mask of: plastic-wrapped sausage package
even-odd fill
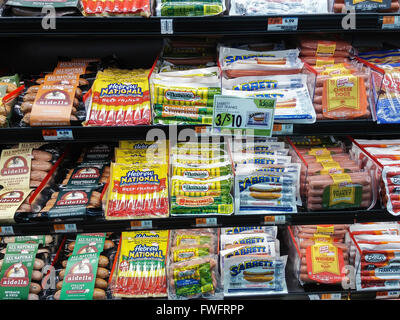
[[[249,1],[243,0],[231,0],[229,15],[243,15],[247,16],[260,15],[268,15],[307,14],[321,14],[328,13],[328,0],[296,0],[287,2],[272,0],[253,0]]]
[[[220,82],[219,71],[217,67],[210,67],[208,68],[198,68],[181,71],[162,72],[154,75],[151,78],[152,100],[154,123],[159,124],[211,124],[212,122],[214,95],[221,93],[221,86]]]
[[[121,126],[142,125],[151,123],[150,92],[149,85],[149,76],[150,70],[138,69],[129,70],[112,68],[109,68],[97,73],[96,78],[91,89],[91,96],[85,103],[87,114],[84,125],[89,126]]]
[[[233,160],[235,164],[235,209],[236,214],[294,213],[297,212],[297,205],[301,205],[300,190],[300,165],[296,163],[290,163],[291,157],[287,155],[289,150],[285,146],[284,142],[270,142],[238,141],[233,143],[231,148],[233,152]],[[273,160],[287,158],[282,164]]]
[[[281,256],[279,242],[276,238],[276,229],[272,229],[268,227],[260,227],[258,228],[228,229],[223,229],[221,236],[220,267],[222,274],[224,285],[224,296],[229,297],[248,295],[258,295],[287,293],[285,277],[285,269],[287,256]]]
[[[34,219],[38,220],[57,219],[61,220],[76,219],[84,219],[89,215],[102,215],[102,206],[101,199],[103,190],[109,179],[110,173],[110,163],[113,149],[113,145],[101,144],[88,145],[81,150],[77,160],[72,163],[66,164],[65,172],[60,183],[52,188],[52,192],[48,196],[45,205]]]
[[[50,299],[61,300],[94,300],[113,299],[110,285],[114,263],[120,238],[120,234],[106,233],[87,233],[85,234],[79,234],[74,237],[67,237],[64,242],[57,260],[55,264],[56,274],[56,291],[51,295]]]
[[[375,204],[377,195],[376,193],[374,180],[371,171],[362,169],[356,160],[352,159],[350,154],[340,144],[332,143],[331,144],[319,146],[309,146],[293,145],[299,158],[301,158],[305,166],[302,167],[301,182],[302,192],[300,193],[306,197],[307,209],[312,210],[328,210],[352,208],[371,208]]]
[[[300,40],[300,56],[303,62],[315,67],[322,67],[328,65],[343,63],[348,63],[351,61],[349,59],[352,55],[354,50],[352,46],[349,42],[342,40],[331,40],[309,39],[305,38]]]
[[[167,286],[167,272],[166,268],[167,262],[169,243],[169,230],[161,231],[149,231],[123,232],[121,236],[121,242],[118,257],[118,262],[115,268],[112,283],[112,289],[113,297],[125,298],[168,297]]]
[[[335,63],[317,66],[313,69],[316,75],[316,83],[313,98],[313,103],[317,116],[317,120],[332,119],[330,120],[341,119],[358,119],[375,117],[371,105],[371,72],[369,68],[363,64],[355,62],[349,63]]]
[[[56,145],[44,143],[22,143],[12,149],[2,149],[0,161],[1,170],[0,177],[0,185],[4,186],[1,192],[1,197],[11,201],[3,201],[0,210],[1,219],[12,223],[17,221],[20,222],[26,221],[30,213],[39,211],[42,205],[43,200],[43,196],[35,190],[40,186],[40,191],[53,185],[58,172],[60,161],[57,160],[63,155],[64,144]]]
[[[211,214],[228,215],[234,212],[232,191],[234,179],[231,157],[227,150],[226,144],[220,143],[191,143],[179,142],[171,148],[170,159],[171,169],[172,175],[170,179],[171,191],[170,189],[171,211],[171,215],[177,216],[192,215],[207,215]]]
[[[332,11],[335,13],[347,13],[351,8],[355,8],[356,12],[365,12],[363,11],[372,12],[381,12],[383,13],[398,12],[400,7],[398,0],[391,0],[376,2],[378,1],[371,1],[359,2],[355,0],[335,0],[333,6]]]
[[[358,291],[396,289],[397,291],[400,287],[400,266],[399,262],[400,252],[400,240],[398,223],[387,222],[389,223],[361,224],[356,224],[350,227],[350,235],[353,247],[352,254],[354,258],[354,265],[356,269],[356,287]]]
[[[156,16],[203,16],[218,15],[222,14],[225,10],[225,0],[187,0],[183,1],[175,0],[156,0]]]
[[[186,230],[171,230],[170,255],[167,273],[168,297],[170,300],[205,299],[223,299],[223,293],[222,284],[218,268],[219,234],[219,229],[190,229]]]
[[[293,75],[259,76],[245,77],[240,77],[232,79],[222,79],[222,94],[231,96],[265,98],[275,98],[277,102],[274,117],[274,121],[278,123],[314,123],[316,119],[316,115],[308,89],[307,84],[308,75],[304,74],[295,74]]]
[[[289,227],[292,242],[295,247],[293,251],[294,257],[294,271],[301,285],[312,283],[317,283],[331,285],[337,285],[342,283],[342,281],[347,281],[346,275],[347,271],[344,267],[349,264],[349,251],[348,244],[345,243],[345,236],[348,231],[348,225],[304,225],[302,226]]]
[[[51,263],[58,240],[54,236],[48,235],[42,235],[38,236],[27,236],[3,237],[0,246],[1,250],[0,255],[1,272],[0,277],[1,281],[0,288],[0,300],[46,300],[50,293],[50,289],[45,288],[45,280],[44,276],[46,269]]]
[[[151,0],[134,0],[127,3],[114,0],[109,0],[99,3],[93,0],[82,0],[82,7],[81,11],[83,15],[88,16],[110,16],[108,15],[117,16],[136,16],[151,17]]]
[[[225,77],[230,78],[256,76],[263,76],[280,75],[297,74],[301,72],[303,68],[303,63],[299,58],[299,49],[268,51],[253,51],[221,46],[219,48],[219,65]]]
[[[373,64],[379,68],[374,74],[375,81],[372,84],[373,94],[376,101],[376,109],[377,123],[381,124],[388,123],[399,123],[400,97],[399,88],[400,76],[399,61],[400,52],[397,48],[392,50],[387,50],[367,52],[361,53],[358,55],[361,59]]]

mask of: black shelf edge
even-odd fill
[[[179,217],[172,216],[165,218],[113,220],[107,220],[102,217],[82,219],[74,219],[50,222],[49,221],[41,222],[13,223],[0,223],[1,228],[12,226],[13,231],[13,235],[29,235],[88,232],[88,233],[101,232],[116,232],[140,230],[162,230],[175,229],[231,227],[245,227],[265,225],[296,225],[319,224],[352,224],[358,222],[391,221],[400,221],[400,217],[393,216],[384,209],[374,209],[369,211],[358,210],[352,211],[335,211],[301,212],[294,214],[266,214],[218,216],[217,215],[203,216]],[[55,225],[74,225],[77,231],[60,231],[55,229]],[[200,224],[202,218],[207,218],[206,224]]]
[[[185,129],[192,129],[198,132],[200,129],[210,127],[206,125],[138,125],[139,126],[101,127],[87,127],[79,126],[57,127],[18,127],[0,128],[0,143],[35,142],[47,141],[43,138],[43,130],[63,130],[65,129],[72,130],[73,141],[80,141],[84,142],[95,141],[116,141],[126,139],[145,139],[149,131],[153,129],[161,130],[165,135],[165,137],[172,137],[178,134]],[[310,124],[294,124],[292,133],[283,136],[291,136],[314,135],[320,136],[325,135],[350,136],[377,136],[381,135],[400,136],[400,124],[384,124],[380,125],[368,120],[325,120]],[[71,141],[67,139],[63,141]]]
[[[347,14],[330,14],[287,15],[282,17],[293,17],[298,18],[297,30],[272,31],[268,29],[268,18],[281,17],[283,15],[259,16],[227,16],[205,17],[152,17],[148,18],[138,17],[85,17],[81,16],[57,17],[55,29],[42,29],[42,17],[0,17],[0,36],[71,35],[112,35],[110,34],[145,36],[162,36],[160,19],[173,19],[173,35],[245,35],[294,33],[311,32],[361,32],[382,31],[382,17],[386,15],[394,16],[398,14],[359,13],[355,14],[356,29],[343,29],[342,22]]]

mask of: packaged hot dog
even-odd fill
[[[123,232],[121,236],[121,245],[118,257],[118,263],[115,269],[115,277],[112,282],[112,288],[113,296],[122,298],[155,297],[167,297],[167,259],[169,244],[169,230],[164,231],[149,231]]]
[[[231,0],[229,15],[249,16],[260,15],[276,15],[299,14],[319,14],[328,13],[327,1],[323,0],[313,0],[309,1],[301,0],[296,0],[288,2],[283,2],[272,0],[262,1],[264,0],[254,0],[250,1],[238,0]]]
[[[232,78],[250,76],[256,76],[297,74],[301,72],[303,65],[298,56],[300,52],[296,49],[292,50],[262,51],[255,51],[245,50],[221,46],[219,49],[219,63],[225,77]]]
[[[333,11],[335,13],[346,13],[348,10],[353,9],[357,12],[380,12],[384,13],[391,12],[398,12],[399,8],[400,8],[398,0],[387,0],[378,2],[369,0],[368,1],[358,2],[354,0],[334,0]]]
[[[132,1],[128,4],[124,3],[120,3],[114,0],[110,0],[106,2],[100,4],[93,0],[82,0],[82,7],[81,11],[83,15],[88,16],[136,16],[151,17],[151,0],[144,1],[140,1],[136,0]]]
[[[255,234],[255,236],[260,233],[264,233],[268,235],[270,235],[274,238],[276,238],[277,234],[277,227],[275,226],[261,226],[257,227],[239,227],[225,228],[221,228],[221,235],[226,235],[247,234]]]
[[[205,0],[187,0],[183,1],[175,0],[156,0],[156,15],[159,16],[209,16],[218,15],[222,14],[225,10],[225,2],[221,0],[203,1]]]

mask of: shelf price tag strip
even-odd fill
[[[70,140],[74,140],[72,129],[71,129],[65,128],[67,129],[43,129],[42,132],[43,139],[46,141],[55,141]]]
[[[77,232],[77,229],[76,224],[54,224],[54,229],[55,233],[67,233],[71,232],[72,233]]]
[[[383,16],[382,19],[382,28],[383,30],[387,30],[400,29],[400,16]]]
[[[341,300],[342,296],[342,294],[340,293],[330,293],[328,294],[312,294],[308,295],[309,299],[312,300]]]
[[[152,220],[132,220],[134,221],[130,221],[130,228],[131,230],[136,229],[149,229],[153,228]]]
[[[207,226],[211,227],[212,226],[217,226],[218,224],[217,218],[197,218],[196,217],[195,222],[196,227]]]
[[[273,18],[268,18],[268,25],[267,30],[270,31],[296,31],[298,27],[298,18],[296,17],[275,17]]]
[[[284,224],[286,223],[287,219],[286,215],[266,215],[268,216],[264,216],[263,219],[262,223],[266,225]]]
[[[0,229],[0,235],[2,236],[13,235],[15,234],[12,226],[1,226]]]
[[[161,30],[161,34],[172,34],[174,33],[173,28],[173,19],[160,19]]]

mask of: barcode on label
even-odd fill
[[[0,227],[0,235],[14,235],[14,231],[12,226],[4,226]]]

